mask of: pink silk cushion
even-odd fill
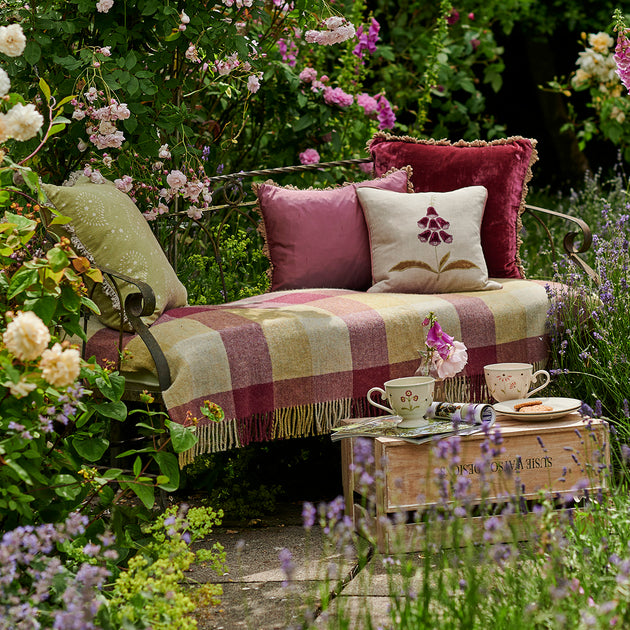
[[[261,231],[265,240],[265,251],[271,263],[271,290],[314,288],[338,288],[354,290],[365,290],[371,286],[371,257],[367,227],[356,193],[356,187],[368,186],[398,192],[410,192],[411,168],[404,168],[387,174],[378,179],[327,189],[314,189],[302,190],[291,187],[281,187],[272,182],[256,183],[252,186],[258,198],[258,205],[262,218]]]
[[[369,143],[368,148],[374,160],[376,175],[381,174],[392,168],[411,164],[413,169],[412,180],[414,192],[446,192],[465,187],[481,185],[489,191],[481,228],[481,243],[490,278],[524,278],[524,272],[519,255],[521,222],[521,215],[524,209],[528,182],[532,177],[531,166],[537,160],[536,141],[519,137],[515,137],[487,142],[481,141],[452,143],[446,140],[420,140],[409,137],[400,137],[378,132]]]

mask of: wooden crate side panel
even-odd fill
[[[605,485],[607,470],[598,470],[601,461],[609,467],[609,450],[607,425],[598,422],[589,429],[582,427],[577,433],[574,427],[561,427],[542,430],[535,436],[531,431],[504,433],[501,453],[490,458],[490,472],[485,475],[478,463],[482,460],[481,446],[483,440],[479,437],[462,440],[460,459],[449,466],[434,455],[432,447],[427,444],[420,446],[399,441],[389,441],[384,444],[384,452],[387,458],[383,509],[388,512],[413,509],[440,501],[439,489],[435,481],[437,468],[444,468],[451,479],[458,475],[466,475],[471,482],[470,495],[475,497],[473,503],[480,501],[485,479],[487,480],[486,501],[495,502],[515,494],[518,486],[525,488],[520,492],[524,498],[535,498],[543,488],[566,495],[578,484],[588,480],[587,488],[593,489]]]

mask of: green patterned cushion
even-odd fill
[[[156,295],[156,309],[153,315],[144,318],[145,323],[150,324],[167,309],[185,305],[187,298],[186,289],[179,280],[145,219],[136,206],[126,194],[120,191],[110,182],[99,184],[92,183],[86,178],[80,178],[74,186],[42,185],[47,196],[61,214],[70,218],[71,222],[64,227],[78,252],[87,257],[98,267],[102,266],[150,284]],[[107,281],[102,286],[96,285],[93,298],[102,312],[99,318],[104,324],[113,328],[120,328],[120,302],[115,290]],[[118,283],[123,303],[126,295],[137,289],[128,283]]]

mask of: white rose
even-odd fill
[[[8,75],[4,69],[0,68],[0,96],[4,96],[9,92],[11,85],[10,80]]]
[[[5,114],[0,112],[0,143],[4,142],[10,138],[9,129],[7,122],[7,118]]]
[[[23,52],[26,44],[26,40],[22,28],[19,24],[12,24],[8,26],[0,26],[0,51],[10,57],[19,57]]]
[[[57,343],[51,349],[45,350],[40,361],[39,366],[42,371],[43,378],[50,384],[56,387],[63,387],[71,385],[79,376],[80,368],[80,355],[77,349],[71,349],[63,350],[61,344]]]
[[[14,356],[23,361],[28,361],[33,360],[40,356],[48,346],[51,338],[48,328],[38,316],[30,310],[25,312],[20,312],[8,325],[6,330],[3,335],[3,341],[6,347]]]
[[[171,157],[171,153],[170,153],[168,144],[165,144],[160,147],[159,151],[158,156],[163,159],[167,159]]]
[[[10,137],[20,141],[25,141],[34,137],[42,126],[44,121],[43,117],[35,108],[33,104],[22,105],[21,103],[17,103],[6,115],[6,121]]]

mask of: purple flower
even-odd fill
[[[356,464],[370,465],[370,464],[374,463],[374,458],[372,448],[373,444],[371,440],[367,438],[357,438],[354,443],[354,460]]]
[[[440,356],[443,360],[447,359],[454,341],[453,337],[444,332],[439,323],[435,321],[427,333],[426,345],[437,351]]]
[[[315,522],[316,510],[313,504],[309,502],[304,502],[302,512],[303,524],[304,528],[308,530],[312,528]]]
[[[450,223],[439,216],[436,210],[433,206],[429,206],[425,217],[421,218],[418,222],[418,226],[424,230],[418,234],[419,240],[424,243],[428,242],[430,244],[437,247],[441,243],[451,243],[453,239],[452,235],[445,231],[450,227]]]
[[[394,128],[396,122],[396,118],[391,105],[388,100],[383,94],[380,94],[375,97],[378,102],[378,113],[377,117],[379,121],[379,130],[392,129]]]
[[[291,580],[294,574],[296,569],[296,565],[293,559],[291,552],[286,548],[282,548],[279,553],[279,559],[281,566],[281,568],[285,575],[287,579],[283,582],[283,586],[287,586],[289,580]]]

